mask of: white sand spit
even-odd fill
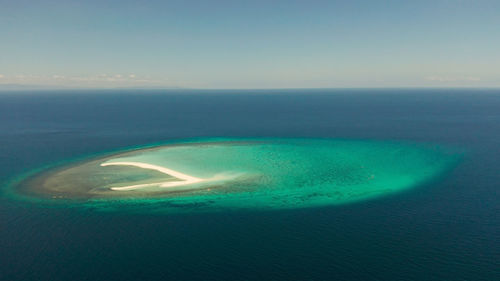
[[[160,166],[146,163],[138,162],[106,162],[99,165],[104,167],[107,166],[115,166],[119,165],[124,166],[133,166],[145,169],[155,170],[160,172],[174,177],[180,179],[180,181],[171,181],[142,184],[126,186],[118,187],[111,187],[112,190],[122,191],[129,190],[134,190],[152,186],[167,187],[173,187],[186,185],[203,182],[209,180],[213,180],[216,178],[208,179],[203,179],[191,176],[177,171]]]

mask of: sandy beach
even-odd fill
[[[118,187],[111,187],[111,190],[123,191],[130,190],[134,190],[143,188],[151,186],[168,187],[173,187],[187,185],[200,182],[207,181],[207,179],[203,179],[191,176],[177,171],[160,166],[146,163],[136,162],[107,162],[99,165],[103,167],[110,166],[132,166],[144,169],[155,170],[162,173],[182,180],[180,181],[173,181],[159,182],[144,184],[133,185]]]

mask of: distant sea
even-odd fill
[[[196,90],[8,91],[0,92],[0,258],[0,280],[320,280],[440,280],[500,280],[500,89],[363,89],[305,90]],[[176,214],[134,214],[126,212],[102,212],[62,206],[50,206],[14,199],[6,195],[9,183],[21,174],[53,163],[118,149],[194,137],[285,137],[404,141],[433,144],[453,147],[463,152],[462,159],[455,168],[444,176],[415,189],[380,198],[338,206],[282,210]]]

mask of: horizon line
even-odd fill
[[[150,91],[232,91],[236,90],[241,91],[262,91],[297,90],[347,90],[351,89],[354,90],[385,89],[450,89],[500,89],[500,86],[372,86],[355,86],[333,87],[295,87],[257,88],[198,88],[176,87],[160,87],[156,88],[150,87],[118,87],[114,88],[84,87],[66,88],[62,87],[52,88],[46,88],[42,87],[38,88],[31,88],[28,86],[24,87],[2,88],[0,83],[0,92],[8,92],[13,91],[17,92],[30,91],[131,91],[135,90]]]

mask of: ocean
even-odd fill
[[[500,280],[500,95],[500,89],[296,89],[290,90],[134,90],[24,91],[0,92],[0,280],[355,280]],[[68,205],[48,205],[9,196],[12,182],[27,172],[62,161],[155,143],[189,139],[214,138],[322,138],[344,140],[413,142],[451,147],[461,153],[460,161],[444,175],[415,188],[381,197],[339,205],[289,209],[251,210],[229,210],[221,212],[171,213],[137,213],[122,211],[105,212]]]

